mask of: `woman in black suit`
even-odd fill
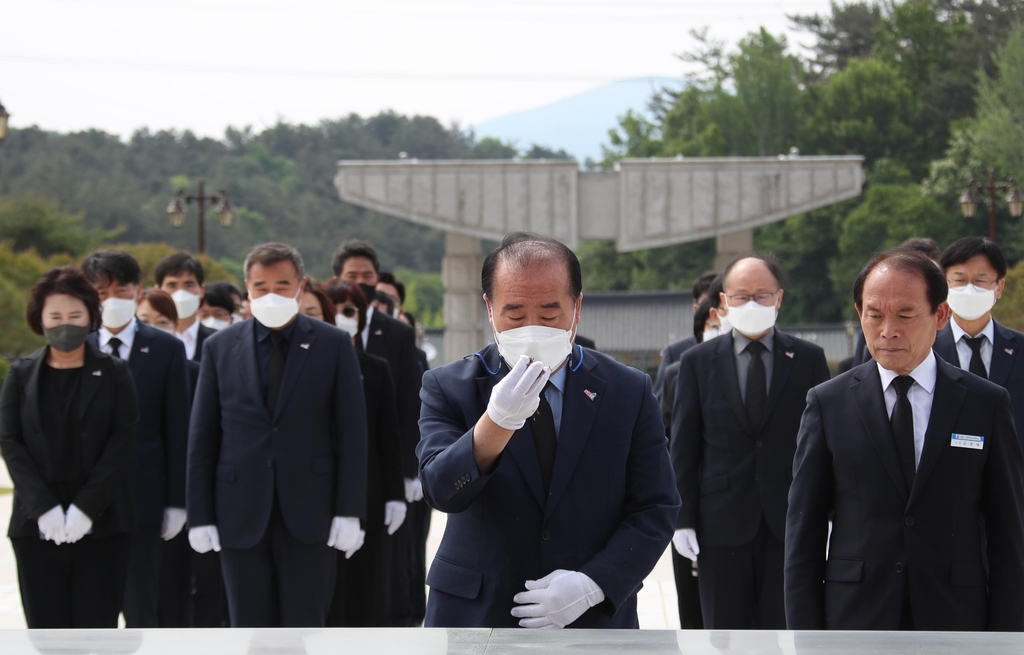
[[[134,515],[127,476],[138,415],[135,389],[126,361],[112,358],[86,342],[86,336],[100,325],[100,305],[97,293],[79,269],[64,266],[45,273],[32,290],[27,312],[28,324],[35,333],[45,336],[49,345],[12,363],[0,394],[0,447],[14,483],[13,511],[9,531],[17,563],[23,608],[29,628],[116,628],[127,563],[129,534],[134,528]]]
[[[386,360],[366,353],[357,346],[356,352],[362,372],[368,431],[367,521],[364,527],[366,535],[363,547],[347,560],[340,556],[334,599],[325,624],[331,627],[385,627],[390,625],[392,616],[390,567],[392,542],[389,536],[394,534],[405,520],[406,508],[399,450],[399,429],[396,394]],[[307,285],[307,295],[314,294],[318,297],[324,319],[346,329],[354,338],[365,325],[367,303],[359,288],[348,283],[335,280],[326,292],[318,285]]]

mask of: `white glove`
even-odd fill
[[[53,541],[57,545],[65,544],[65,515],[61,505],[58,505],[40,516],[37,522],[41,538],[45,540]]]
[[[695,530],[690,528],[676,530],[672,540],[674,546],[678,554],[694,562],[697,562],[697,557],[700,551],[697,541]]]
[[[389,527],[387,531],[389,535],[393,535],[402,525],[407,515],[407,507],[405,503],[400,501],[387,501],[385,504],[385,510],[384,525]]]
[[[329,539],[327,545],[345,553],[346,559],[350,559],[353,554],[362,547],[365,537],[365,532],[360,528],[358,519],[351,517],[334,517],[331,527]]]
[[[199,554],[203,554],[211,551],[220,552],[221,548],[218,528],[214,525],[191,527],[188,534],[189,542],[193,550]]]
[[[491,393],[487,408],[487,412],[492,421],[504,429],[517,430],[523,426],[526,420],[536,412],[540,401],[540,395],[550,375],[550,370],[537,360],[531,364],[529,357],[523,354],[506,377],[496,384]]]
[[[73,504],[68,507],[66,515],[64,529],[64,539],[65,543],[75,543],[82,539],[91,529],[93,524],[92,520]]]
[[[410,503],[417,502],[423,499],[423,494],[421,481],[417,478],[408,478],[404,479],[405,495],[406,501]]]
[[[526,628],[562,628],[572,623],[590,608],[604,602],[605,594],[591,578],[580,572],[561,570],[556,570],[540,580],[526,582],[525,586],[528,591],[516,594],[513,601],[520,605],[511,610],[512,616],[520,619],[519,626]]]
[[[169,507],[164,510],[163,520],[161,530],[161,536],[164,541],[169,541],[175,538],[185,526],[187,519],[187,515],[186,510],[182,508]]]

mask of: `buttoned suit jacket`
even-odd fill
[[[329,324],[300,314],[288,347],[280,394],[273,416],[266,407],[256,351],[255,320],[244,321],[225,328],[206,339],[190,426],[187,477],[187,497],[190,526],[217,525],[222,547],[234,549],[252,548],[266,532],[276,494],[284,523],[295,540],[307,544],[326,543],[334,516],[366,518],[367,454],[366,413],[359,365],[349,335]]]
[[[637,628],[636,594],[671,539],[678,505],[664,433],[649,377],[600,353],[576,347],[567,372],[559,436],[550,489],[546,497],[529,422],[515,433],[489,473],[480,472],[473,455],[473,428],[486,409],[493,387],[508,374],[494,345],[490,345],[473,355],[425,374],[420,425],[423,437],[418,450],[424,495],[431,507],[449,514],[445,534],[427,577],[430,590],[426,616],[427,626],[516,627],[519,621],[510,615],[515,594],[525,590],[526,580],[537,580],[559,568],[584,572],[603,590],[607,600],[584,613],[571,627]]]
[[[699,545],[726,549],[751,542],[760,527],[762,515],[778,540],[784,540],[787,502],[798,430],[808,390],[830,378],[823,348],[775,329],[774,337],[773,368],[764,419],[759,430],[751,426],[741,397],[735,357],[733,332],[688,350],[681,359],[672,414],[671,453],[682,505],[678,519],[678,528],[696,528]]]
[[[914,628],[921,630],[1023,630],[1024,622],[1024,528],[1021,511],[1024,506],[1024,456],[1015,434],[1009,397],[1006,390],[937,358],[937,375],[928,427],[912,489],[905,484],[876,364],[870,361],[810,391],[801,425],[787,522],[785,580],[786,612],[788,629],[895,630],[900,626],[905,589],[909,589]],[[953,433],[985,437],[982,450],[952,447]],[[830,513],[833,527],[825,559]],[[987,528],[984,537],[979,527],[982,517]],[[991,570],[986,576],[986,556]]]

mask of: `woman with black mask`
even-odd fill
[[[135,527],[127,474],[138,416],[135,388],[126,362],[109,356],[85,341],[88,334],[99,327],[101,313],[98,293],[78,269],[68,266],[45,273],[32,290],[26,317],[31,330],[45,337],[49,345],[12,363],[0,393],[0,447],[14,484],[13,509],[9,532],[16,559],[23,607],[29,628],[116,628],[124,584],[130,531]]]

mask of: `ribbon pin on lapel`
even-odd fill
[[[149,350],[149,348],[147,347],[144,347],[140,348],[140,353],[147,354],[148,354]]]
[[[373,334],[378,336],[382,335],[382,331],[381,329],[377,329]]]
[[[92,372],[92,375],[98,377],[102,376],[102,371],[100,370],[96,370]]]
[[[794,357],[794,353],[792,352],[787,351],[785,354],[788,358],[793,359]]]
[[[592,402],[597,397],[597,393],[595,392],[590,391],[589,389],[585,389],[584,393]]]
[[[309,344],[307,343],[302,343],[301,345],[300,343],[300,348],[307,350],[309,349]]]
[[[1014,350],[1010,348],[1007,348],[1003,350],[1009,355],[1012,356],[1014,351]]]

